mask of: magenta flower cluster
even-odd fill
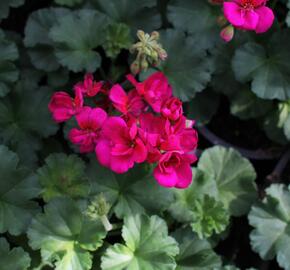
[[[87,153],[94,152],[100,164],[119,174],[124,173],[134,167],[135,163],[142,163],[146,162],[155,166],[153,173],[159,184],[165,187],[187,188],[192,180],[191,164],[197,160],[194,152],[197,146],[198,137],[195,129],[193,129],[194,122],[187,119],[183,114],[182,102],[172,95],[172,89],[163,73],[156,72],[143,82],[139,82],[131,75],[127,75],[127,79],[132,86],[130,91],[126,92],[119,84],[111,85],[106,82],[96,82],[91,74],[86,75],[83,82],[77,83],[74,87],[74,99],[67,92],[55,92],[49,104],[49,109],[55,121],[59,123],[75,117],[78,127],[71,129],[68,136],[72,143],[78,145],[81,153]],[[96,104],[90,107],[84,103]]]

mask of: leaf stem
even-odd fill
[[[288,150],[284,152],[284,153],[279,160],[274,169],[272,173],[266,177],[268,181],[273,182],[277,182],[279,181],[284,170],[290,159],[290,147]]]
[[[104,226],[106,231],[111,231],[113,228],[113,226],[108,219],[106,215],[102,215],[104,216],[100,216],[101,222],[103,223],[103,227]]]
[[[207,127],[203,126],[198,126],[197,128],[200,134],[201,134],[209,141],[214,145],[221,145],[228,148],[230,147],[235,149],[240,152],[243,156],[249,159],[260,160],[267,160],[276,159],[280,157],[281,155],[281,151],[276,151],[268,149],[268,150],[259,149],[255,150],[252,150],[237,146],[227,142],[210,131]]]

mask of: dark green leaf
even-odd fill
[[[74,155],[68,156],[64,154],[51,154],[46,160],[46,164],[37,171],[38,178],[43,188],[42,197],[47,201],[55,197],[66,195],[73,198],[84,197],[88,195],[89,189],[89,184],[85,176],[85,163],[81,159]]]
[[[9,245],[6,240],[5,238],[0,238],[0,259],[1,257],[0,264],[0,269],[19,270],[27,270],[30,265],[30,261],[31,261],[29,256],[22,248],[18,247],[11,250],[9,249]]]
[[[267,46],[263,46],[256,43],[248,43],[237,50],[233,60],[233,68],[237,79],[242,82],[252,81],[251,89],[258,97],[266,99],[274,99],[285,100],[290,98],[290,66],[289,61],[290,53],[287,45],[290,44],[289,35],[289,30],[285,30],[274,34],[270,40],[267,40]]]
[[[176,270],[207,270],[212,269],[221,265],[221,261],[219,257],[212,249],[210,243],[205,240],[200,239],[193,233],[188,229],[180,229],[173,233],[173,237],[178,241],[180,250],[179,255],[177,255],[176,260],[177,266]]]
[[[45,262],[54,262],[55,266],[54,270],[74,269],[83,270],[87,270],[91,269],[92,261],[92,257],[89,251],[93,251],[100,247],[103,243],[102,239],[107,235],[102,224],[100,221],[91,221],[83,215],[84,209],[78,206],[76,202],[67,197],[52,199],[45,207],[44,214],[39,214],[33,221],[28,231],[29,243],[33,249],[41,249],[42,260]]]
[[[56,49],[55,54],[58,60],[62,65],[75,72],[86,70],[86,71],[93,72],[101,65],[101,58],[98,52],[94,51],[96,48],[104,42],[103,33],[108,22],[108,18],[101,13],[93,10],[85,9],[73,12],[65,16],[59,18],[56,24],[52,28],[49,35],[55,43]]]
[[[16,154],[8,150],[8,148],[4,146],[0,146],[0,188],[0,233],[8,232],[13,235],[18,235],[24,233],[32,218],[38,211],[38,207],[37,203],[30,201],[39,195],[40,189],[35,175],[32,175],[27,169],[19,167],[19,160]],[[0,264],[1,266],[1,259]]]
[[[91,183],[91,195],[96,195],[102,192],[114,207],[114,211],[118,217],[123,217],[127,215],[145,212],[152,213],[157,213],[167,208],[174,198],[171,190],[165,189],[157,184],[156,180],[153,177],[150,170],[146,169],[146,167],[138,166],[125,174],[116,174],[111,171],[110,170],[100,166],[93,157],[88,169],[88,176]]]

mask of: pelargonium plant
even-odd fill
[[[172,95],[172,89],[165,75],[161,72],[156,72],[142,82],[138,82],[130,73],[127,77],[132,86],[127,93],[120,84],[111,85],[104,81],[95,82],[92,74],[86,74],[84,80],[74,85],[74,97],[70,97],[66,92],[54,92],[49,105],[49,109],[55,121],[60,123],[75,117],[78,127],[73,128],[69,131],[68,138],[74,144],[78,145],[81,153],[88,153],[95,152],[96,157],[100,164],[119,174],[125,173],[136,164],[144,163],[153,164],[155,168],[153,174],[159,184],[165,187],[187,188],[192,181],[191,165],[197,160],[195,153],[198,139],[196,130],[192,128],[195,122],[187,119],[183,114],[182,102]],[[97,98],[101,98],[102,102],[97,102]],[[85,99],[89,99],[87,105]],[[95,106],[89,106],[89,102]]]
[[[1,0],[0,8],[0,270],[281,270],[290,270],[290,75],[290,0],[24,0]]]

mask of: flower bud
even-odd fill
[[[222,31],[220,33],[220,37],[226,42],[227,42],[231,41],[234,35],[234,29],[232,25],[230,25],[222,29]]]

